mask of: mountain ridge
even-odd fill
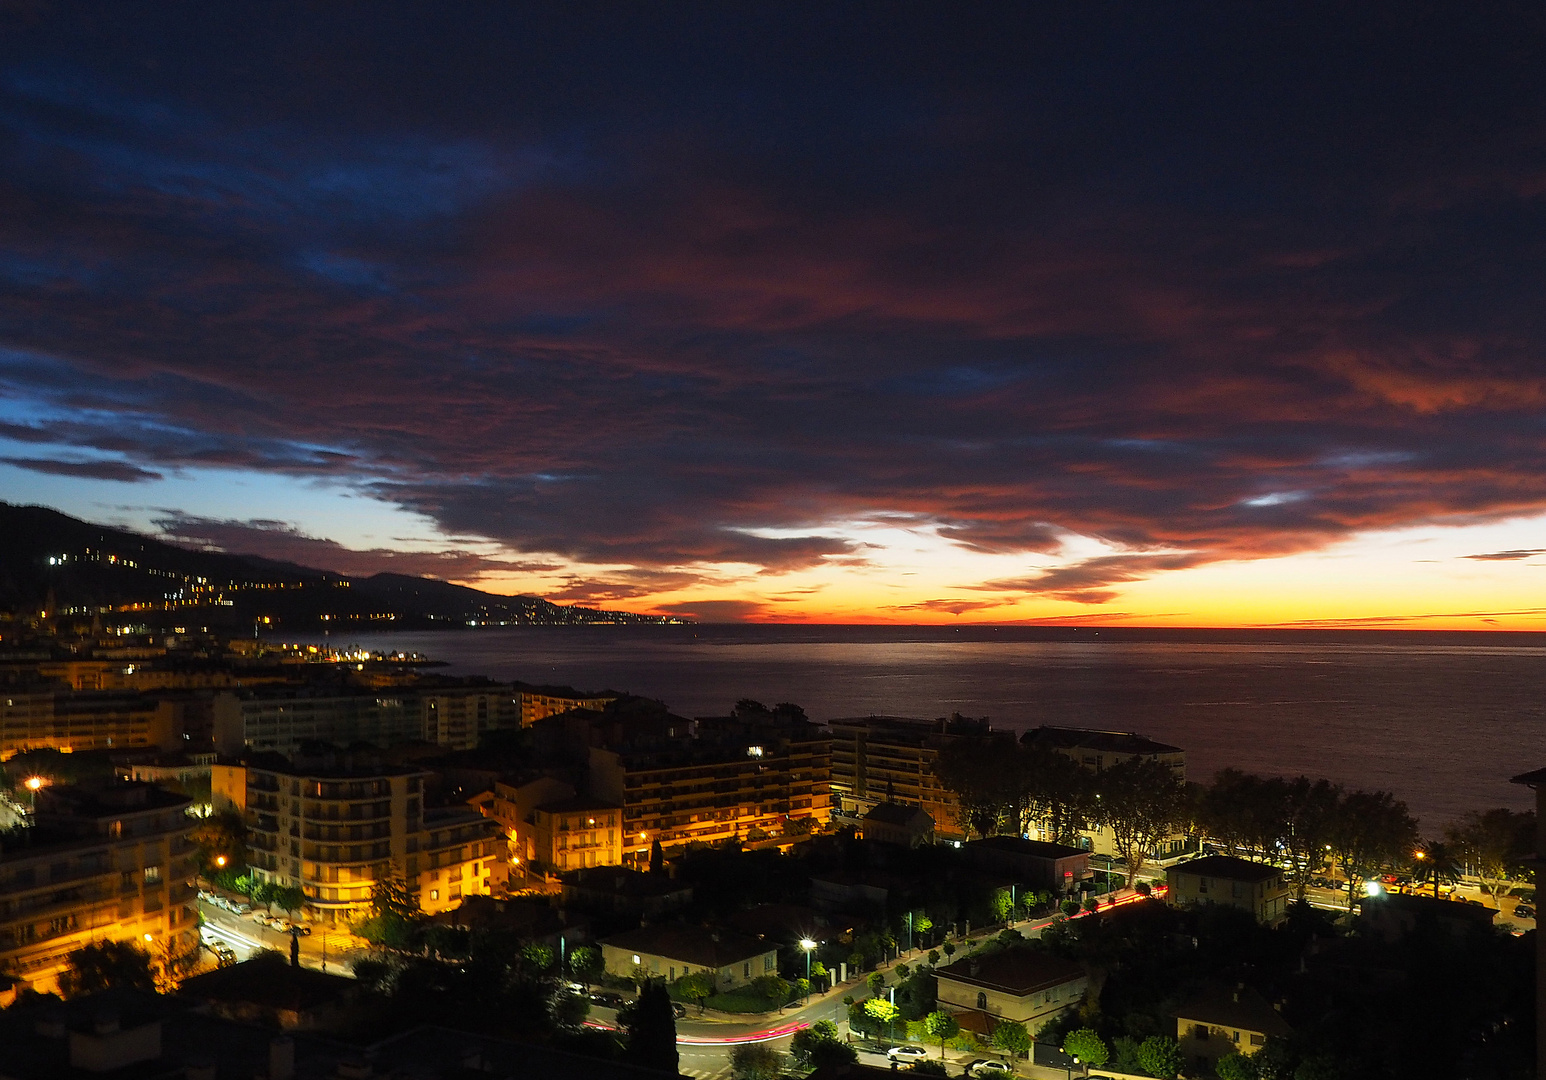
[[[103,617],[128,615],[147,626],[193,621],[226,628],[265,625],[273,627],[403,629],[465,625],[684,625],[692,620],[562,605],[531,595],[504,596],[444,581],[389,572],[359,577],[244,554],[191,548],[130,531],[84,521],[48,507],[0,502],[0,611]]]

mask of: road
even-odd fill
[[[260,949],[273,949],[288,957],[290,949],[290,935],[279,933],[254,921],[201,900],[198,907],[204,918],[202,934],[206,943],[220,942],[232,948],[239,959],[244,960]],[[303,966],[336,974],[349,974],[348,963],[363,950],[351,935],[325,930],[318,924],[312,935],[300,938],[300,961]]]

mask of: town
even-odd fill
[[[724,716],[679,717],[663,703],[619,693],[445,676],[421,657],[194,632],[105,631],[86,622],[27,618],[0,623],[0,1003],[0,1075],[31,1080],[70,1074],[305,1077],[516,1076],[860,1077],[902,1071],[945,1076],[1295,1078],[1526,1075],[1533,1057],[1536,815],[1491,807],[1421,830],[1398,797],[1308,777],[1188,776],[1185,750],[1129,731],[1043,726],[1013,733],[980,718],[869,716],[813,721],[794,703],[729,702]],[[1546,771],[1515,778],[1546,791]]]

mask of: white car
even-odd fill
[[[987,1060],[979,1063],[973,1067],[972,1073],[973,1077],[985,1077],[992,1078],[1009,1076],[1013,1074],[1012,1068],[1004,1062],[993,1060]]]
[[[269,920],[268,924],[271,929],[279,933],[289,933],[292,925],[287,919],[280,917],[276,917]]]
[[[887,1057],[894,1061],[917,1061],[927,1057],[928,1051],[921,1046],[907,1045],[893,1047],[887,1051]]]

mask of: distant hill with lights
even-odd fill
[[[261,625],[296,630],[324,629],[381,630],[487,625],[659,625],[689,620],[559,605],[534,596],[502,596],[437,580],[388,573],[357,578],[247,555],[188,549],[142,535],[86,522],[47,508],[0,503],[0,611],[20,615],[45,611],[71,616],[100,615],[104,621],[130,621],[156,627],[196,621],[202,626],[236,629]]]

